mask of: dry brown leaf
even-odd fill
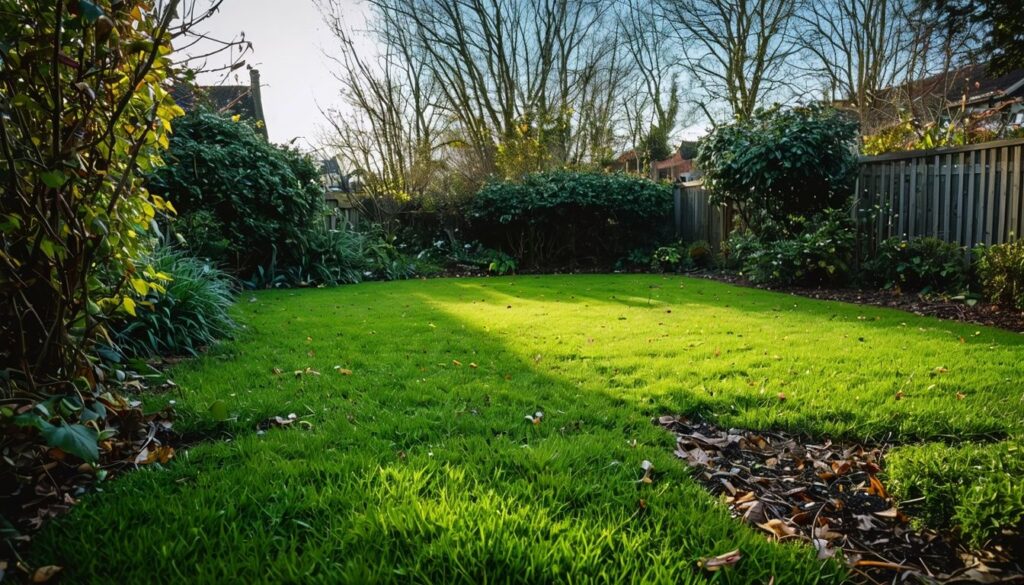
[[[765,523],[757,524],[757,526],[770,533],[779,539],[794,535],[798,531],[789,525],[785,521],[776,518],[777,519],[772,519]]]
[[[888,518],[893,519],[898,518],[899,514],[898,510],[894,507],[893,507],[886,510],[878,512],[874,512],[875,515],[882,518]]]
[[[718,570],[723,567],[735,565],[743,556],[738,549],[723,554],[708,558],[699,560],[697,564],[705,570],[713,572]]]
[[[49,581],[64,569],[63,567],[54,565],[48,565],[37,568],[32,574],[31,577],[31,583],[45,583]]]

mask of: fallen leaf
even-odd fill
[[[453,365],[458,366],[462,366],[462,363],[458,360],[454,360],[453,358],[452,363]]]
[[[963,400],[966,398],[966,394],[962,392],[958,392],[957,391],[956,396],[958,400]]]
[[[352,375],[352,370],[339,366],[335,366],[334,368],[339,374],[343,375],[348,376]]]
[[[63,570],[63,567],[54,565],[48,565],[37,568],[32,574],[31,577],[31,583],[45,583],[49,581],[60,572]]]
[[[477,369],[478,367],[479,366],[475,363],[470,362],[469,367],[473,369]]]
[[[717,571],[723,567],[735,565],[743,557],[738,549],[716,556],[699,560],[697,563],[699,567],[711,572]]]
[[[886,510],[878,512],[873,512],[876,516],[884,518],[889,518],[893,519],[897,518],[899,514],[898,510],[894,507],[893,507]]]
[[[786,400],[786,396],[783,392],[779,392],[777,395],[778,400],[780,401],[784,401]]]
[[[757,526],[772,534],[777,538],[781,539],[796,534],[796,530],[790,526],[785,521],[776,518],[762,524],[757,524]]]

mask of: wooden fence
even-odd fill
[[[968,146],[896,153],[861,158],[857,186],[857,211],[863,222],[862,233],[877,242],[895,236],[907,239],[929,236],[970,247],[980,244],[992,245],[1016,239],[1024,230],[1024,171],[1022,167],[1024,140],[1016,139]]]
[[[705,239],[715,251],[719,250],[722,242],[727,239],[733,228],[734,214],[732,209],[724,206],[716,206],[709,203],[708,193],[704,190],[701,181],[682,182],[675,185],[675,216],[676,236],[687,243]]]
[[[861,158],[857,181],[855,215],[861,220],[860,233],[867,246],[861,252],[872,251],[879,242],[890,237],[908,239],[930,236],[968,247],[1001,243],[1017,239],[1024,231],[1024,139],[1014,139],[967,146],[895,153]],[[716,250],[733,228],[734,214],[731,210],[710,205],[700,181],[677,184],[675,194],[675,222],[677,236],[685,241],[708,240]]]

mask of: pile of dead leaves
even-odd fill
[[[782,541],[801,541],[816,548],[820,559],[836,557],[846,563],[856,581],[867,583],[906,582],[941,583],[974,582],[989,583],[1024,583],[1024,565],[1010,553],[995,546],[992,550],[972,551],[950,534],[912,528],[877,476],[883,465],[884,448],[837,444],[827,441],[817,444],[783,433],[720,429],[709,424],[664,415],[654,421],[677,435],[676,455],[697,470],[697,479],[714,494],[722,496],[734,516],[764,531],[768,537]]]
[[[154,413],[144,412],[140,401],[127,398],[126,394],[153,388],[151,381],[142,376],[120,371],[105,380],[101,375],[89,392],[79,392],[41,402],[13,397],[4,401],[4,412],[0,419],[0,581],[11,578],[33,582],[45,582],[60,573],[60,566],[30,567],[23,562],[20,555],[36,531],[48,520],[64,513],[92,488],[118,472],[146,465],[165,464],[173,458],[178,438],[173,429],[174,411],[169,407]],[[174,384],[166,380],[164,387],[169,390]]]

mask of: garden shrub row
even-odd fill
[[[477,193],[470,205],[468,216],[474,231],[485,245],[509,253],[521,267],[535,270],[569,268],[584,266],[610,266],[632,249],[666,240],[671,230],[672,193],[669,186],[621,173],[553,171],[529,174],[517,181],[498,181],[487,184]]]

